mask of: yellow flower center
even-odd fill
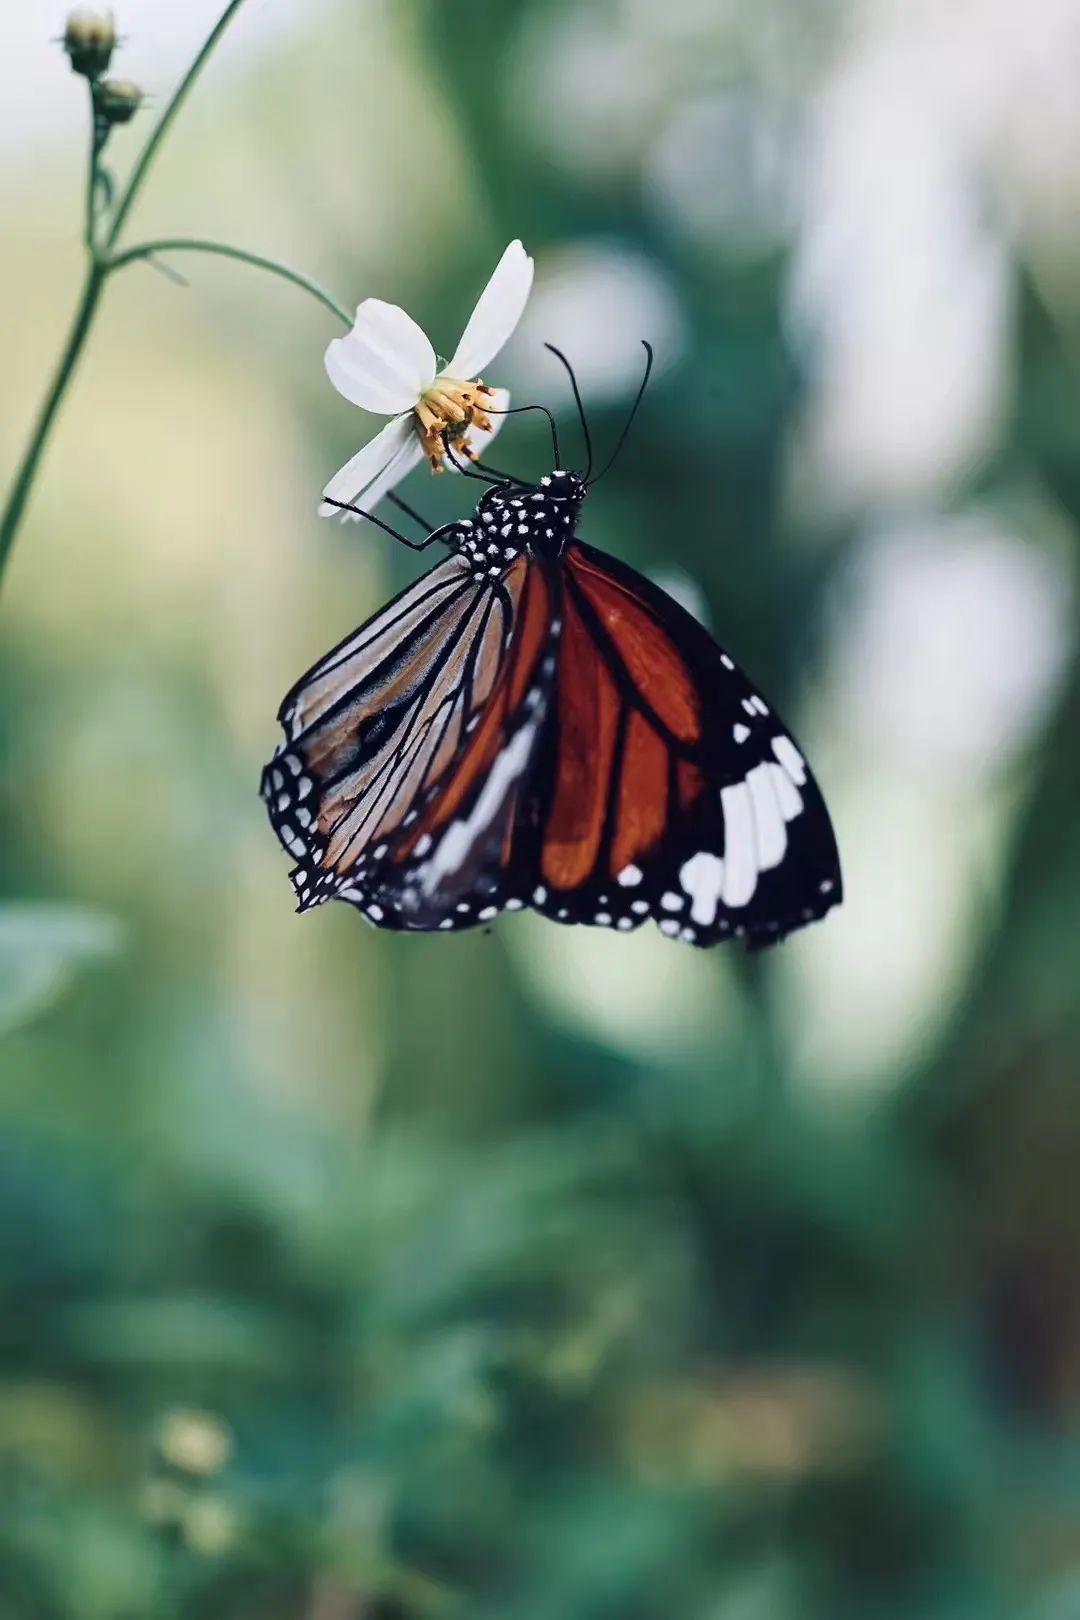
[[[473,426],[481,431],[490,431],[491,423],[484,409],[484,402],[492,397],[495,392],[481,381],[463,381],[444,375],[436,377],[415,408],[418,432],[424,453],[435,472],[443,471],[443,460],[449,443],[459,458],[473,460],[475,456],[464,437]]]

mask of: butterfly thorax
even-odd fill
[[[457,547],[476,572],[493,578],[503,573],[519,554],[528,551],[537,556],[557,558],[573,538],[582,501],[586,492],[584,483],[575,473],[556,470],[534,486],[507,483],[488,490],[479,504],[476,516],[457,525]]]

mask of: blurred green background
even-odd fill
[[[574,357],[601,445],[617,434],[650,336],[661,362],[630,447],[587,511],[586,537],[657,576],[698,610],[806,740],[836,819],[849,895],[845,910],[763,959],[505,918],[489,934],[442,939],[381,936],[344,905],[300,919],[256,790],[281,695],[297,674],[411,577],[416,561],[377,533],[314,518],[321,483],[376,427],[332,392],[320,361],[335,322],[300,292],[227,262],[185,258],[183,287],[143,266],[115,277],[20,538],[2,606],[0,1018],[0,1617],[14,1620],[1072,1620],[1080,1611],[1080,698],[1074,592],[1080,507],[1080,14],[1073,0],[663,0],[360,0],[324,5],[249,0],[176,129],[128,234],[215,234],[299,264],[349,305],[372,294],[405,304],[447,354],[505,242],[520,234],[538,262],[534,302],[493,379],[571,414],[546,338]],[[8,19],[1,139],[2,466],[14,466],[76,295],[84,90],[53,44],[63,9],[36,3]],[[214,5],[131,0],[118,69],[163,97],[214,15]],[[499,463],[545,471],[545,437],[524,417],[504,429]],[[438,520],[466,509],[461,483],[418,473],[405,492]],[[129,162],[146,121],[114,136],[110,159]]]

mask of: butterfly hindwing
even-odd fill
[[[771,943],[825,913],[842,898],[835,838],[818,787],[791,735],[731,660],[691,616],[637,572],[590,547],[575,542],[564,557],[564,618],[551,711],[528,784],[520,841],[536,871],[532,903],[555,920],[630,930],[652,917],[665,934],[704,946],[732,936],[756,945]]]

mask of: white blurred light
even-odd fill
[[[675,565],[649,570],[649,577],[655,585],[669,596],[702,625],[711,629],[711,613],[709,604],[699,583],[687,572]]]
[[[797,1070],[809,1090],[868,1101],[895,1085],[937,1036],[993,918],[1004,849],[1022,796],[1022,784],[1007,771],[1045,723],[1075,646],[1073,572],[1048,513],[1021,511],[1023,533],[989,511],[973,511],[889,527],[865,539],[836,609],[832,659],[823,706],[836,729],[819,767],[838,833],[844,872],[845,905],[821,928],[786,949],[781,964],[782,1003]]]
[[[564,927],[539,919],[523,918],[517,927],[504,931],[510,949],[514,951],[520,973],[559,1021],[631,1057],[660,1060],[715,1041],[719,1029],[734,1033],[743,1004],[736,981],[719,952],[706,953],[662,938],[650,922],[633,934],[617,934],[598,928]]]
[[[649,104],[662,92],[663,82],[640,40],[630,31],[611,27],[610,21],[583,8],[549,19],[541,14],[540,24],[522,43],[517,72],[508,83],[508,102],[522,114],[531,133],[542,140],[552,158],[571,174],[612,175],[637,158]]]
[[[745,23],[741,14],[742,0],[669,0],[668,4],[658,5],[655,0],[619,0],[618,28],[642,35],[651,44],[680,45],[701,48],[711,41],[715,41],[721,29],[737,29]]]
[[[3,19],[5,56],[18,64],[18,71],[5,76],[5,93],[0,99],[0,164],[24,166],[27,155],[26,138],[62,144],[83,133],[86,121],[86,87],[73,77],[57,41],[62,35],[71,0],[49,0],[46,4],[6,5]],[[187,0],[180,6],[173,0],[123,0],[112,5],[123,38],[112,65],[113,72],[148,89],[159,108],[224,9],[222,0]],[[211,74],[246,73],[293,32],[309,31],[315,9],[329,10],[330,0],[264,0],[259,5],[241,8],[214,57]]]
[[[923,40],[886,7],[887,22],[855,32],[853,47],[821,94],[811,146],[804,227],[789,294],[793,326],[811,356],[812,390],[810,436],[824,486],[839,498],[931,492],[953,481],[993,447],[1007,401],[1012,283],[1007,244],[988,207],[976,135],[996,90],[991,75],[969,71],[966,56],[954,62],[962,90],[956,94]]]
[[[838,701],[861,744],[919,767],[975,772],[1003,764],[1025,744],[1042,721],[1064,671],[1074,643],[1072,578],[1064,553],[1012,532],[993,513],[976,511],[922,523],[892,524],[868,539],[857,556],[837,625],[835,682]]]
[[[588,410],[590,399],[620,397],[636,388],[643,374],[644,356],[640,340],[648,340],[654,346],[657,373],[674,363],[683,348],[683,321],[674,292],[658,267],[640,254],[628,252],[612,242],[586,242],[545,254],[539,262],[532,299],[506,355],[519,387],[533,397],[541,389],[544,397],[561,384],[562,371],[543,347],[545,341],[558,345],[573,363]]]
[[[793,128],[785,127],[772,103],[749,92],[736,91],[698,99],[679,106],[648,155],[643,180],[646,203],[666,224],[719,253],[742,256],[767,252],[785,237],[794,220],[795,157]]]
[[[778,1015],[786,1025],[793,1068],[805,1090],[821,1098],[864,1105],[893,1090],[935,1041],[968,974],[984,928],[992,922],[996,854],[1007,823],[1008,801],[982,783],[973,791],[959,784],[912,778],[901,769],[878,766],[865,755],[843,780],[833,773],[827,784],[843,860],[845,903],[825,924],[786,946],[779,967]]]

